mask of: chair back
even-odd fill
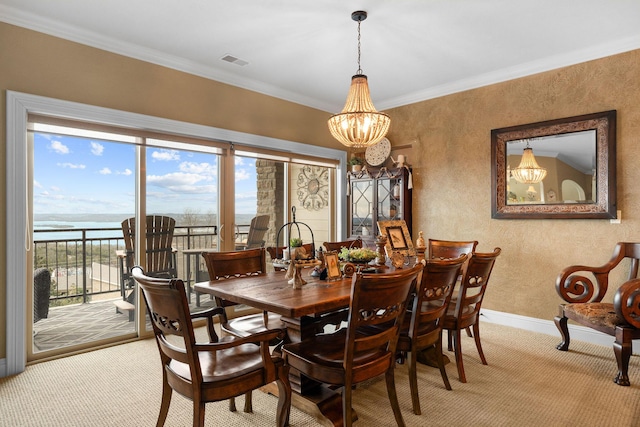
[[[153,215],[148,215],[145,222],[146,226],[146,266],[147,276],[170,278],[177,276],[175,253],[172,247],[172,243],[175,227],[175,219],[167,216]],[[134,266],[134,255],[136,228],[136,219],[134,217],[123,220],[121,224],[124,239],[126,254],[126,260],[127,272]]]
[[[236,245],[236,249],[248,249],[264,247],[265,243],[264,237],[268,230],[270,217],[269,215],[259,215],[251,219],[250,227],[247,236],[247,241],[244,243],[240,243]]]
[[[343,246],[349,249],[355,249],[363,247],[363,242],[360,236],[358,238],[351,240],[340,241],[330,242],[324,242],[323,245],[327,251],[340,251]]]
[[[446,312],[455,286],[463,265],[467,260],[467,255],[463,253],[460,257],[453,259],[430,259],[425,261],[425,265],[419,285],[416,290],[411,310],[411,317],[410,324],[404,327],[408,327],[408,336],[415,341],[415,346],[420,348],[421,338],[428,338],[432,333],[439,334],[442,328],[442,319]]]
[[[191,379],[197,389],[202,382],[202,372],[199,359],[195,350],[196,341],[183,281],[179,279],[157,278],[145,275],[142,268],[135,266],[132,270],[132,275],[142,291],[149,315],[160,354],[163,366],[168,366],[171,361],[175,360],[190,366]],[[175,340],[172,336],[181,339],[181,345],[176,345]]]
[[[467,269],[462,279],[459,293],[456,301],[456,305],[454,315],[459,328],[463,328],[476,323],[484,296],[495,261],[501,252],[501,248],[495,248],[493,253],[477,253],[472,254],[468,262]]]
[[[357,273],[353,276],[343,365],[347,376],[347,384],[360,382],[362,378],[350,377],[355,374],[351,368],[354,358],[365,358],[370,357],[378,361],[366,370],[356,372],[355,375],[362,375],[369,378],[384,373],[395,361],[395,353],[401,325],[406,309],[409,292],[415,287],[418,275],[423,270],[423,265],[419,263],[412,268],[402,269],[390,273],[374,274]],[[375,332],[362,334],[361,330],[371,330],[371,326],[375,326]]]
[[[266,252],[265,248],[250,249],[237,251],[217,252],[204,252],[202,253],[209,275],[209,280],[224,280],[239,277],[266,275]],[[237,304],[217,297],[216,302],[218,306],[226,307]]]
[[[446,240],[428,239],[428,259],[454,259],[460,257],[463,253],[469,256],[475,251],[478,241],[450,241]]]

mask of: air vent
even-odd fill
[[[229,54],[227,54],[220,59],[222,60],[240,66],[244,66],[248,64],[248,62]]]

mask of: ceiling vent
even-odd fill
[[[229,54],[227,54],[220,59],[222,60],[240,66],[244,66],[248,64],[248,62]]]

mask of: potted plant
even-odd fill
[[[359,172],[362,168],[362,166],[364,163],[362,158],[355,156],[354,156],[349,159],[349,165],[351,165],[351,168],[352,172]]]
[[[284,250],[283,255],[284,259],[288,259],[290,257],[295,260],[296,259],[307,259],[306,250],[302,247],[303,243],[301,238],[297,237],[291,237],[289,243],[289,247]]]

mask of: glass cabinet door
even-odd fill
[[[373,228],[375,225],[373,220],[374,216],[374,186],[373,188],[374,180],[355,180],[351,182],[351,215],[350,234],[353,236],[366,236],[373,235],[374,232]]]
[[[377,180],[377,221],[398,220],[403,218],[403,202],[402,197],[403,193],[402,180],[401,176],[396,178],[382,178]]]

